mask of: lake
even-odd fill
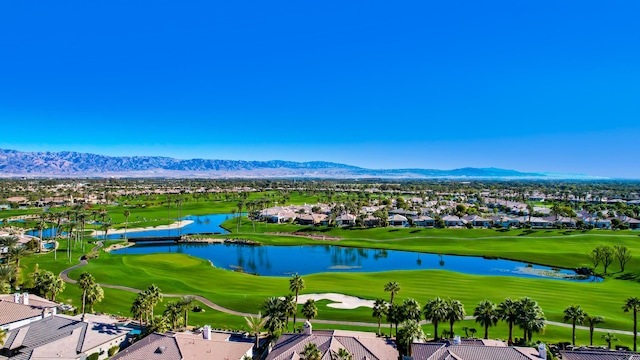
[[[112,252],[119,254],[179,253],[206,259],[218,268],[268,276],[289,276],[295,273],[302,275],[325,272],[378,272],[400,270],[430,270],[437,269],[477,275],[500,276],[512,276],[528,278],[537,278],[558,279],[566,281],[602,281],[596,277],[579,277],[572,270],[554,269],[545,266],[533,265],[515,261],[488,259],[477,257],[432,254],[402,251],[344,247],[333,245],[277,246],[255,246],[235,244],[195,244],[155,243],[153,244],[140,244]]]

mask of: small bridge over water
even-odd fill
[[[187,237],[191,235],[218,235],[221,233],[199,233],[195,234],[185,234],[178,236],[160,236],[138,237],[128,238],[127,241],[133,243],[148,243],[152,242],[156,243],[173,242],[177,243],[186,241]]]

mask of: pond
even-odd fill
[[[152,237],[167,237],[191,234],[214,234],[212,233],[228,234],[229,232],[221,227],[219,226],[226,220],[230,219],[235,215],[229,214],[208,214],[210,215],[192,216],[187,216],[181,219],[182,220],[190,221],[191,223],[179,229],[170,229],[158,230],[152,229],[144,231],[127,231],[127,238]],[[124,234],[120,232],[121,233],[110,233],[107,237],[107,239],[119,239],[124,238]],[[100,238],[105,238],[102,236],[97,236]],[[130,226],[135,226],[135,223]]]
[[[548,267],[507,260],[486,259],[481,257],[442,255],[402,251],[344,247],[332,245],[278,246],[256,246],[236,244],[156,244],[135,245],[135,246],[114,251],[114,254],[178,253],[190,255],[209,260],[214,266],[225,269],[268,276],[289,276],[295,272],[303,275],[324,272],[378,272],[398,270],[422,270],[437,269],[477,275],[512,276],[527,278],[536,278],[559,279],[567,281],[601,281],[601,278],[580,276],[571,270],[555,269]]]

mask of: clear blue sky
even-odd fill
[[[571,172],[614,177],[640,178],[640,2],[636,1],[354,1],[32,1],[6,0],[0,6],[0,147],[26,151],[69,150],[115,155],[164,155],[180,158],[326,160],[373,168],[419,167],[423,168],[498,167],[527,171]]]

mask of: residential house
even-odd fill
[[[8,331],[42,319],[49,316],[57,314],[57,304],[32,294],[26,293],[4,294],[0,295],[0,330],[4,330]]]
[[[363,219],[363,225],[367,227],[372,227],[379,226],[380,224],[380,219],[370,214]]]
[[[492,340],[463,340],[457,339],[453,342],[439,343],[412,343],[412,354],[411,360],[447,360],[451,359],[460,360],[495,360],[499,359],[508,360],[534,360],[546,359],[546,351],[543,344],[540,349],[521,347],[508,347],[504,342]]]
[[[447,215],[441,218],[444,222],[446,227],[459,227],[463,226],[466,222],[466,221],[454,215]]]
[[[492,222],[490,219],[486,219],[481,217],[477,215],[468,215],[463,217],[463,220],[467,221],[467,223],[471,222],[474,227],[482,227],[486,228],[491,226]]]
[[[408,218],[402,215],[396,214],[394,215],[389,216],[388,221],[389,225],[392,226],[400,226],[405,227],[409,226]]]
[[[58,359],[81,360],[94,353],[99,353],[99,359],[106,359],[110,348],[124,346],[128,340],[128,334],[133,329],[118,326],[113,319],[107,317],[91,316],[83,321],[75,318],[63,315],[53,315],[8,331],[5,343],[0,351],[0,356],[13,360]]]
[[[434,227],[435,225],[435,220],[428,216],[423,216],[425,215],[421,216],[413,217],[413,221],[416,226],[421,227]]]
[[[355,225],[356,216],[352,214],[345,213],[338,215],[336,218],[336,224],[339,226],[351,226]]]
[[[322,359],[331,359],[337,354],[340,349],[344,349],[351,354],[353,359],[384,360],[395,360],[400,356],[393,340],[377,337],[375,333],[371,333],[339,330],[328,330],[312,331],[312,325],[307,321],[304,326],[304,333],[282,334],[267,356],[265,360],[282,360],[299,359],[304,348],[307,344],[312,343],[316,345],[320,351]]]
[[[640,354],[628,351],[616,351],[604,349],[590,349],[561,350],[560,352],[563,360],[636,360],[640,360]]]
[[[506,216],[499,216],[495,217],[491,217],[491,220],[492,218],[494,224],[499,224],[501,227],[506,228],[520,227],[521,223],[518,219]]]
[[[226,332],[213,332],[209,326],[205,326],[201,332],[185,332],[179,333],[169,332],[164,334],[156,333],[151,334],[115,355],[111,360],[155,360],[181,360],[185,359],[194,360],[241,360],[247,357],[253,357],[253,342]]]

